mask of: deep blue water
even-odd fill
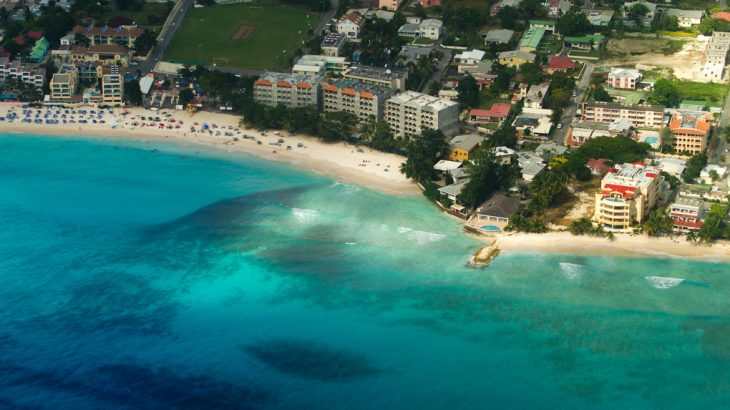
[[[173,145],[0,135],[0,408],[86,409],[261,408],[371,409],[594,408],[727,408],[730,403],[730,265],[669,259],[644,259],[570,255],[504,254],[485,270],[468,269],[464,265],[479,243],[463,235],[457,222],[440,214],[421,198],[390,197],[281,166]]]

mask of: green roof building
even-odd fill
[[[578,49],[590,50],[591,49],[598,46],[604,42],[605,38],[603,35],[597,34],[592,35],[576,36],[567,36],[563,38],[564,43],[568,44],[572,47]]]
[[[45,38],[46,37],[42,37],[38,40],[37,40],[30,53],[28,59],[32,62],[38,63],[44,58],[50,46],[48,42]]]
[[[519,50],[527,52],[533,52],[537,50],[539,44],[544,36],[546,31],[544,28],[534,27],[530,27],[523,35],[520,41],[519,46]]]

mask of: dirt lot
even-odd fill
[[[700,74],[703,54],[707,42],[696,40],[685,41],[658,39],[611,39],[608,43],[608,50],[611,58],[604,63],[607,67],[618,66],[634,66],[641,70],[656,70],[673,75],[677,78],[694,81],[703,82],[705,77]],[[631,50],[627,53],[623,50]]]
[[[232,41],[237,41],[245,39],[254,31],[254,27],[250,26],[243,25],[239,27],[238,28],[231,37]]]

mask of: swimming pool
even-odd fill
[[[497,226],[493,225],[485,225],[480,227],[481,230],[492,232],[496,232],[501,231],[501,228]]]
[[[656,143],[659,139],[659,137],[655,137],[653,136],[651,137],[646,137],[644,140],[645,143],[652,145]]]

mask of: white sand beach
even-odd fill
[[[0,132],[6,132],[83,137],[103,137],[140,140],[169,140],[186,145],[201,145],[235,153],[247,154],[268,160],[281,162],[332,178],[341,182],[360,185],[379,192],[398,195],[411,195],[420,193],[417,185],[405,177],[399,170],[400,165],[405,161],[404,157],[342,143],[327,144],[313,137],[302,135],[292,136],[285,132],[272,131],[264,132],[242,128],[236,115],[221,113],[199,112],[191,116],[184,112],[172,110],[151,111],[139,108],[101,110],[84,108],[75,110],[51,107],[39,109],[23,109],[20,104],[0,104]],[[16,117],[10,122],[9,116]]]
[[[496,236],[496,246],[503,252],[536,252],[540,253],[602,255],[658,257],[672,257],[721,262],[730,262],[730,243],[724,242],[707,245],[687,242],[683,237],[650,237],[643,235],[616,235],[614,241],[604,238],[585,236],[575,236],[567,232],[554,232],[542,234],[531,234],[519,233]]]

